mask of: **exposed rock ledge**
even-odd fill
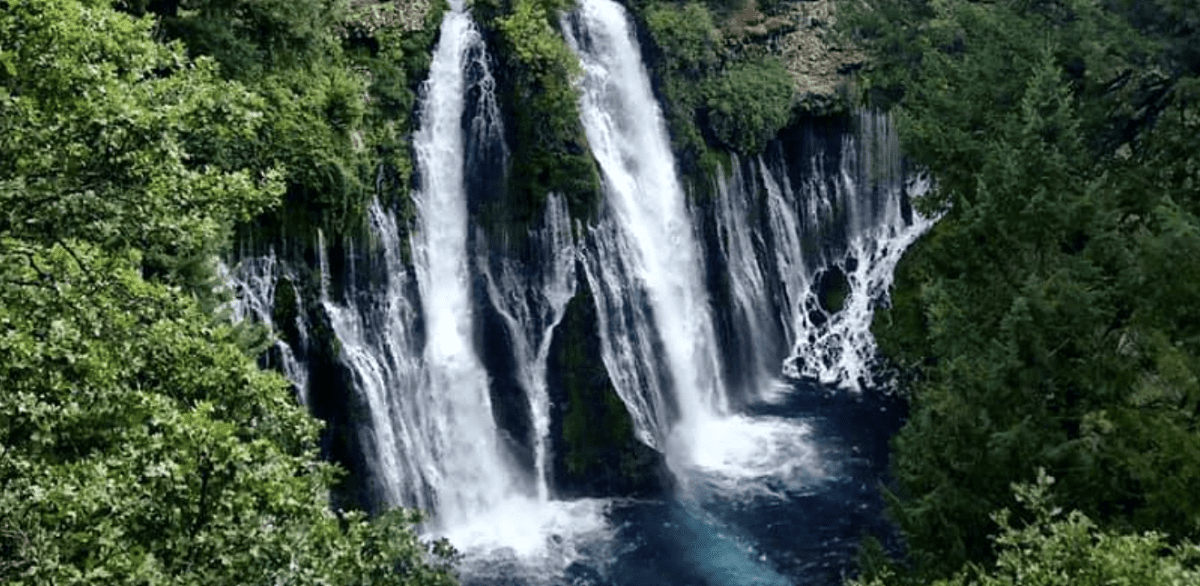
[[[836,8],[834,0],[776,0],[777,8],[769,15],[760,10],[761,0],[745,0],[745,7],[733,15],[723,26],[723,34],[727,44],[739,51],[752,44],[764,47],[767,52],[781,56],[794,80],[800,108],[812,114],[820,114],[842,109],[847,105],[844,91],[850,79],[849,73],[863,64],[865,56],[855,48],[847,45],[835,34]]]
[[[348,3],[347,20],[350,25],[364,33],[371,34],[381,29],[398,28],[402,31],[412,31],[424,29],[425,19],[433,4],[433,0],[350,0]]]

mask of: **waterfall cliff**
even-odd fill
[[[912,212],[911,202],[926,186],[905,169],[888,118],[868,111],[837,119],[800,121],[778,135],[761,154],[736,158],[702,185],[681,178],[630,16],[613,0],[583,0],[561,19],[562,34],[583,68],[577,83],[582,128],[603,182],[595,215],[573,218],[566,198],[550,192],[533,224],[505,232],[478,217],[477,200],[503,201],[509,158],[503,112],[497,108],[495,73],[484,36],[459,1],[445,15],[422,94],[412,146],[416,162],[412,218],[377,199],[369,208],[361,234],[327,236],[322,230],[245,248],[228,263],[236,317],[266,323],[276,337],[270,360],[293,382],[301,399],[327,423],[324,450],[351,470],[344,498],[373,509],[404,505],[427,511],[426,529],[460,545],[553,556],[564,565],[576,558],[570,536],[604,526],[595,502],[572,499],[699,490],[676,484],[667,468],[706,470],[703,490],[735,491],[768,476],[789,491],[822,474],[807,423],[756,415],[754,410],[810,388],[853,395],[881,383],[870,327],[872,313],[886,298],[893,268],[903,252],[932,222]]]

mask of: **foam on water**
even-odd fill
[[[594,499],[567,501],[545,501],[532,498],[511,498],[465,523],[461,523],[440,534],[448,539],[464,556],[460,569],[466,584],[478,582],[491,583],[498,578],[508,582],[519,578],[522,584],[539,584],[560,576],[572,564],[582,559],[603,559],[603,550],[613,542],[612,530],[605,517],[610,501]]]
[[[674,463],[685,485],[698,499],[707,496],[735,499],[769,496],[783,497],[789,494],[808,491],[828,475],[826,465],[821,459],[809,424],[802,420],[767,416],[752,417],[736,415],[709,420],[703,434],[695,438],[696,442],[688,452],[690,460]]]

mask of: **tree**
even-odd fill
[[[994,541],[999,553],[993,568],[971,567],[950,579],[935,581],[932,586],[1107,586],[1113,584],[1136,584],[1142,586],[1178,586],[1200,582],[1200,571],[1195,567],[1200,558],[1200,548],[1191,543],[1172,545],[1159,533],[1125,534],[1102,530],[1090,519],[1078,511],[1063,514],[1060,508],[1053,506],[1048,492],[1054,480],[1042,472],[1036,485],[1019,485],[1014,487],[1015,496],[1033,518],[1026,524],[1013,523],[1012,514],[1005,508],[992,516],[1001,530]],[[884,586],[898,583],[895,575],[885,567],[874,576],[851,582],[851,586]]]
[[[282,187],[277,169],[224,169],[195,164],[186,148],[212,140],[235,141],[254,136],[262,116],[263,101],[239,84],[220,80],[210,60],[188,61],[177,46],[160,46],[150,38],[152,21],[132,19],[109,8],[104,2],[61,2],[28,1],[11,4],[0,17],[0,35],[21,42],[0,47],[0,208],[0,234],[50,245],[73,239],[87,240],[113,251],[140,249],[146,269],[166,273],[183,261],[212,254],[214,244],[225,240],[232,222],[246,219],[277,202]]]
[[[410,529],[420,516],[397,510],[369,522],[361,513],[329,511],[328,494],[338,471],[316,457],[316,423],[296,404],[282,378],[254,365],[264,336],[249,327],[230,325],[210,311],[212,254],[226,241],[234,223],[275,205],[283,188],[276,168],[238,168],[232,159],[216,161],[208,145],[235,143],[260,131],[270,101],[218,75],[211,60],[187,58],[178,44],[160,45],[152,37],[153,22],[117,12],[102,0],[15,0],[0,16],[0,229],[0,434],[0,582],[7,584],[339,584],[450,585],[453,554],[446,543],[423,544]]]
[[[1199,333],[1190,326],[1200,302],[1182,283],[1197,276],[1195,195],[1195,111],[1192,74],[1182,66],[1163,78],[1159,66],[1174,60],[1163,39],[1138,30],[1121,15],[1092,2],[950,1],[871,4],[847,20],[875,59],[864,80],[869,94],[892,101],[905,152],[934,178],[935,190],[917,205],[944,218],[901,262],[895,308],[879,314],[876,325],[883,350],[909,371],[910,419],[895,440],[892,513],[907,535],[915,567],[925,576],[946,576],[968,563],[986,563],[996,555],[990,536],[1000,529],[989,514],[1013,504],[1004,486],[1028,480],[1027,472],[1043,466],[1057,477],[1056,493],[1103,527],[1117,531],[1162,531],[1176,539],[1200,536],[1200,470],[1194,458],[1200,451]]]
[[[5,390],[0,400],[0,581],[11,585],[82,584],[452,584],[447,545],[427,547],[408,528],[419,517],[402,511],[368,523],[361,514],[330,512],[326,498],[336,470],[316,459],[316,425],[291,398],[286,383],[277,374],[261,371],[241,348],[237,329],[217,323],[177,289],[143,281],[130,258],[112,257],[92,245],[76,242],[47,249],[6,238],[0,248],[0,377]]]

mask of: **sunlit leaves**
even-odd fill
[[[210,585],[275,584],[449,584],[451,577],[445,545],[432,552],[409,531],[415,516],[399,511],[376,523],[327,509],[336,470],[316,458],[317,423],[298,406],[280,376],[259,370],[246,346],[246,326],[227,325],[203,309],[212,291],[203,273],[233,227],[278,203],[291,159],[252,159],[257,148],[239,148],[285,126],[296,141],[325,119],[344,136],[362,115],[352,73],[327,73],[313,94],[318,124],[300,114],[308,106],[222,79],[211,60],[187,58],[179,45],[161,45],[152,38],[154,21],[115,12],[106,0],[11,0],[0,11],[0,391],[0,583],[16,585],[77,584]],[[263,2],[261,8],[282,19],[291,5]]]

